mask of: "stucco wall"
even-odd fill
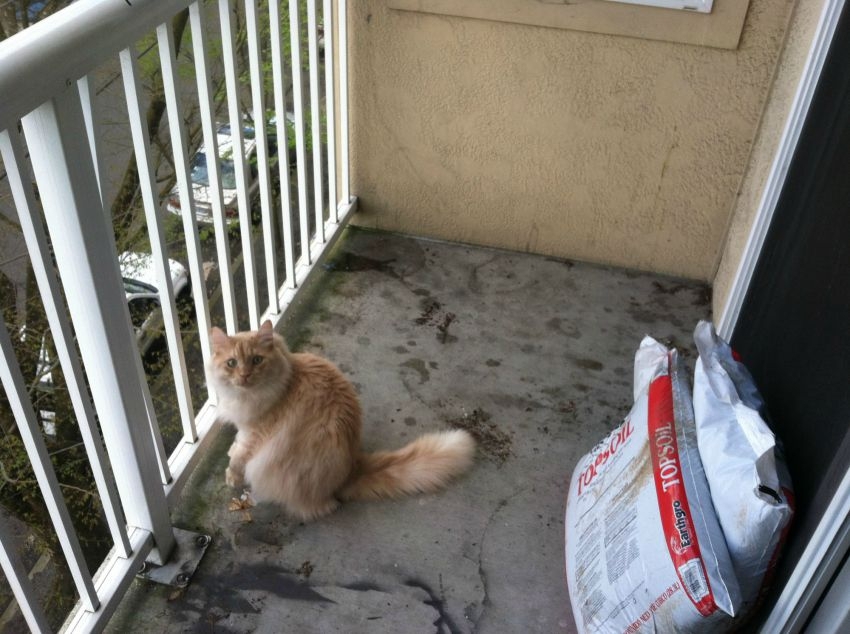
[[[350,4],[352,193],[360,198],[359,224],[422,235],[670,273],[705,280],[713,279],[737,190],[741,182],[794,0],[752,0],[737,51],[617,36],[391,10],[385,0],[361,0]]]
[[[780,57],[776,74],[765,109],[763,119],[753,146],[752,156],[734,208],[722,255],[713,286],[713,299],[714,315],[722,315],[728,301],[736,273],[743,254],[780,140],[801,76],[825,0],[811,0],[798,3],[793,12],[787,32],[787,40]]]

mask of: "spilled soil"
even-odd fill
[[[422,300],[422,308],[420,316],[414,320],[417,325],[425,325],[435,327],[437,331],[437,340],[444,344],[457,341],[457,337],[453,335],[449,334],[449,327],[456,319],[456,314],[445,311],[441,303],[435,299],[428,297]]]
[[[495,424],[490,422],[491,415],[480,408],[474,408],[470,414],[465,413],[460,417],[447,421],[453,428],[467,430],[477,442],[478,451],[499,464],[503,464],[512,454],[512,438]]]

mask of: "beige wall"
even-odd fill
[[[388,0],[360,0],[350,3],[352,194],[359,196],[358,224],[434,237],[657,271],[706,280],[714,276],[737,192],[743,177],[794,0],[751,0],[738,49],[728,50],[568,30],[392,10]]]
[[[807,0],[798,3],[794,10],[788,30],[788,37],[780,58],[776,75],[754,145],[751,158],[731,218],[722,256],[714,282],[713,297],[714,314],[718,316],[723,313],[736,275],[777,149],[816,29],[825,0]]]

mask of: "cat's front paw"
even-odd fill
[[[241,488],[244,484],[244,474],[240,471],[238,471],[230,467],[227,467],[225,473],[225,480],[227,485],[234,488]]]

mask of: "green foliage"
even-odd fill
[[[268,3],[264,0],[259,0],[258,5],[258,29],[260,33],[262,73],[264,80],[264,95],[273,95],[273,67],[270,42],[271,36],[270,14],[268,10]],[[281,0],[280,6],[281,16],[280,28],[282,57],[286,66],[292,55],[289,3],[285,0]],[[299,0],[299,18],[302,68],[303,72],[309,70],[309,64],[307,46],[307,0]],[[250,81],[246,63],[244,67],[246,72],[241,73],[240,80],[247,86]],[[247,43],[247,33],[243,30],[240,35],[243,41]]]

